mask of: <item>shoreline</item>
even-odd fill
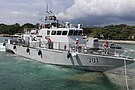
[[[0,34],[0,37],[17,37],[19,35],[15,35],[5,34]]]
[[[110,43],[123,44],[135,44],[135,41],[122,40],[107,40],[99,39],[100,44],[101,43],[105,43],[103,42],[108,41]],[[15,37],[15,35],[5,34],[0,34],[0,37]]]
[[[11,37],[13,35],[7,34],[0,34],[0,37]]]
[[[131,41],[121,40],[107,40],[110,44],[111,43],[124,44],[135,44],[135,41]],[[99,42],[104,43],[106,40],[105,40],[99,39]]]

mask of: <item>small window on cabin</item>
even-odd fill
[[[50,31],[48,29],[47,31],[47,35],[50,35]]]
[[[67,35],[67,31],[63,31],[62,34],[63,35]]]
[[[69,30],[69,34],[67,35],[73,35],[74,30]]]
[[[74,35],[78,35],[78,30],[75,30],[74,33]]]
[[[98,39],[95,39],[94,42],[98,42]]]
[[[56,35],[56,31],[52,31],[51,34],[52,35]]]
[[[61,35],[62,31],[57,31],[57,35]]]
[[[78,35],[82,35],[83,34],[82,30],[79,30]]]

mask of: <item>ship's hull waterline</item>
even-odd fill
[[[75,68],[80,69],[91,71],[101,71],[101,72],[113,69],[124,65],[124,60],[123,58],[115,57],[102,56],[100,55],[88,54],[72,52],[70,52],[70,56],[68,51],[56,50],[52,49],[40,48],[31,48],[19,46],[15,45],[17,46],[10,44],[6,44],[6,51],[9,51],[14,53],[20,56],[21,56],[32,59],[48,64],[52,64],[57,65],[71,67]],[[126,59],[126,64],[130,64],[133,63],[132,59]]]

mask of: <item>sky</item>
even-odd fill
[[[43,18],[46,11],[47,4],[49,6],[49,10],[53,11],[58,18],[59,20],[67,22],[68,21],[72,23],[79,23],[85,26],[101,26],[113,24],[122,24],[135,25],[135,0],[0,0],[0,23],[11,24],[18,23],[22,25],[22,24],[27,23],[34,23],[32,24],[43,22]]]

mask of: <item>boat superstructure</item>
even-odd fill
[[[39,25],[39,29],[31,30],[30,32],[26,32],[26,33],[18,37],[19,38],[15,41],[14,41],[10,39],[5,43],[6,51],[9,51],[14,53],[18,55],[33,59],[44,63],[58,65],[70,67],[73,67],[79,69],[97,71],[105,71],[110,70],[115,68],[120,67],[124,65],[124,60],[126,60],[126,64],[130,64],[134,62],[135,62],[134,58],[124,57],[120,51],[120,54],[116,53],[116,50],[113,50],[109,48],[101,49],[99,47],[98,39],[96,38],[91,38],[87,40],[83,39],[83,29],[82,29],[80,24],[79,23],[77,27],[74,27],[70,24],[67,22],[64,24],[60,24],[55,15],[51,14],[46,14],[44,20],[45,18],[45,23]]]

